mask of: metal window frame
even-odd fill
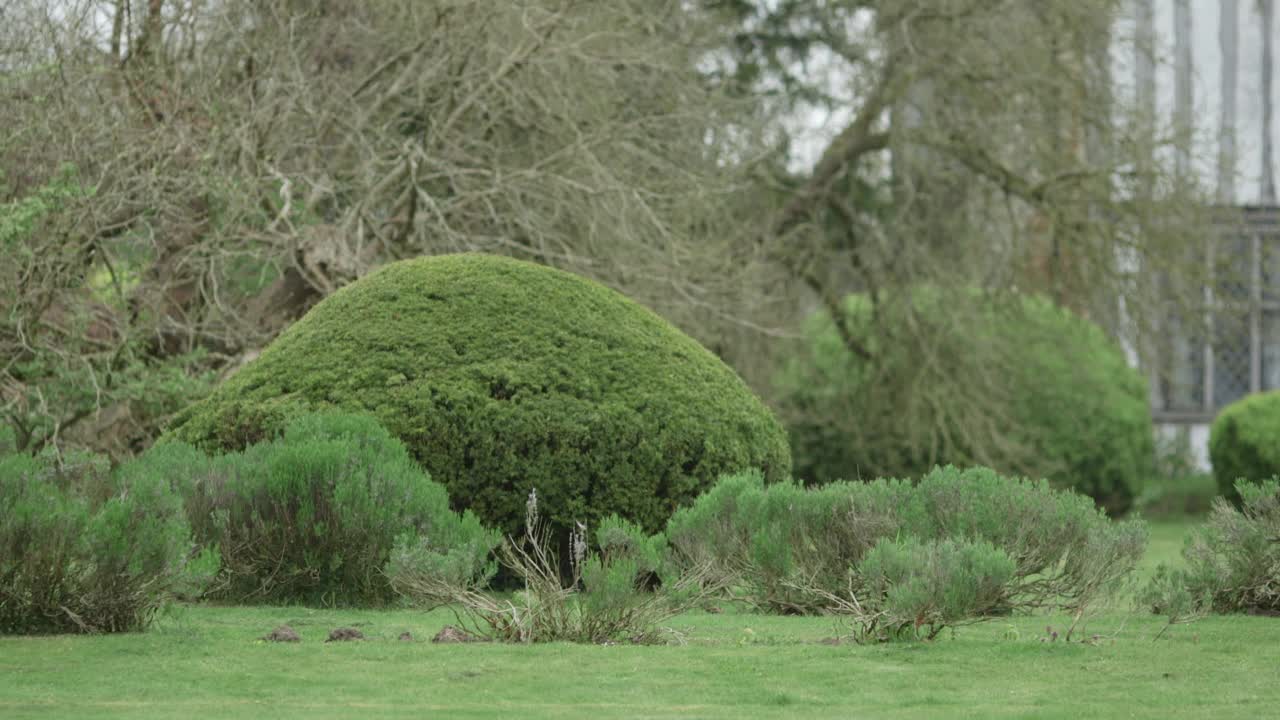
[[[1263,297],[1263,245],[1270,245],[1280,254],[1280,206],[1238,206],[1218,208],[1221,220],[1216,224],[1215,237],[1207,245],[1205,256],[1206,268],[1209,272],[1209,281],[1203,291],[1206,309],[1205,324],[1210,339],[1203,341],[1203,355],[1201,404],[1199,408],[1166,409],[1167,401],[1159,387],[1155,373],[1152,374],[1152,398],[1160,407],[1152,407],[1153,419],[1163,423],[1188,424],[1211,422],[1217,413],[1214,383],[1215,368],[1214,335],[1214,297],[1212,276],[1219,240],[1234,235],[1247,237],[1249,258],[1249,395],[1263,390],[1262,364],[1263,338],[1262,319],[1265,312],[1280,311],[1280,291],[1275,295],[1276,299],[1268,300]]]

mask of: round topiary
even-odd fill
[[[1239,497],[1234,486],[1238,478],[1257,482],[1280,475],[1280,390],[1250,395],[1227,406],[1221,410],[1211,425],[1209,447],[1211,465],[1220,495],[1237,502]]]
[[[796,356],[778,376],[777,385],[791,435],[797,476],[810,481],[920,475],[936,464],[995,464],[1005,473],[1044,478],[1091,496],[1110,512],[1127,511],[1144,482],[1154,471],[1154,438],[1145,378],[1127,363],[1122,351],[1099,327],[1041,296],[1015,295],[1004,300],[969,290],[945,294],[939,289],[921,289],[911,297],[915,308],[882,307],[878,326],[873,327],[872,305],[864,296],[850,296],[844,305],[853,331],[876,358],[874,364],[849,352],[828,316],[820,313],[807,325],[807,352]],[[897,335],[892,329],[934,322],[927,354],[920,351],[918,330],[908,329]],[[983,380],[981,388],[955,388],[955,378]],[[922,402],[913,389],[928,385],[931,402]],[[983,402],[981,413],[964,406],[977,398]]]
[[[413,259],[387,265],[326,298],[208,397],[178,415],[167,434],[210,451],[234,449],[279,433],[290,418],[304,412],[334,408],[371,414],[404,443],[435,480],[444,483],[456,508],[469,508],[491,526],[513,533],[523,525],[528,494],[536,488],[541,514],[562,528],[575,521],[593,523],[614,512],[656,532],[678,505],[689,502],[721,474],[756,468],[771,480],[788,476],[791,459],[783,427],[727,365],[655,314],[602,285],[559,270],[503,257],[468,254]]]

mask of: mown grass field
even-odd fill
[[[1162,620],[1121,606],[1092,619],[1087,632],[1103,636],[1094,644],[1043,641],[1047,627],[1064,628],[1062,617],[1022,617],[961,628],[936,642],[871,646],[819,644],[839,631],[832,619],[759,616],[734,612],[685,614],[672,622],[686,646],[435,645],[425,641],[453,618],[449,612],[315,610],[302,608],[239,608],[196,606],[176,609],[148,633],[98,637],[0,638],[0,718],[104,717],[153,718],[287,717],[760,718],[1143,717],[1274,718],[1280,705],[1280,618],[1215,617],[1190,626],[1177,626],[1153,643]],[[1156,525],[1150,560],[1175,558],[1189,523]],[[290,623],[304,638],[300,644],[267,643],[256,639],[280,623]],[[324,643],[328,630],[341,625],[356,625],[369,639],[363,642]],[[407,629],[414,642],[396,640]]]

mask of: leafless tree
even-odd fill
[[[1261,145],[1262,173],[1260,202],[1273,205],[1277,200],[1274,173],[1273,139],[1274,125],[1273,113],[1274,73],[1274,60],[1273,49],[1275,26],[1275,7],[1274,0],[1259,0],[1258,9],[1262,23],[1262,67],[1261,71],[1262,97],[1262,141]]]
[[[707,18],[676,1],[514,0],[257,2],[250,0],[21,0],[6,5],[0,127],[15,129],[0,140],[1,196],[12,222],[13,262],[1,270],[0,405],[21,446],[31,448],[72,436],[86,442],[112,428],[121,450],[147,442],[167,412],[199,390],[201,372],[235,368],[314,302],[378,264],[407,256],[458,251],[498,252],[567,268],[616,286],[687,327],[710,327],[704,318],[747,317],[749,258],[723,230],[745,181],[741,169],[754,152],[749,129],[750,103],[708,83],[696,67],[710,36]],[[736,134],[707,140],[731,123]]]
[[[8,262],[0,270],[0,408],[20,447],[89,443],[124,452],[146,445],[168,413],[248,358],[315,301],[382,262],[420,254],[470,250],[508,254],[571,269],[610,284],[662,313],[730,359],[763,393],[802,316],[815,305],[836,311],[847,292],[862,292],[879,308],[871,334],[840,323],[845,346],[877,367],[890,406],[957,413],[978,447],[1000,447],[1000,372],[1016,359],[1016,348],[990,348],[960,364],[936,353],[938,334],[985,320],[968,292],[1041,291],[1117,330],[1117,297],[1131,298],[1126,322],[1149,322],[1152,278],[1186,265],[1188,239],[1197,236],[1196,188],[1175,184],[1166,157],[1186,139],[1111,89],[1108,57],[1122,0],[861,0],[838,3],[772,3],[761,0],[389,0],[372,4],[345,0],[11,0],[0,13],[0,239]],[[847,120],[805,170],[789,159],[788,119],[817,107]],[[877,342],[917,348],[915,373],[875,363]],[[926,285],[955,299],[938,318],[912,308],[911,290]],[[1141,274],[1116,259],[1126,254],[1140,258]]]
[[[1117,0],[1030,3],[998,0],[884,0],[834,4],[744,2],[715,3],[738,20],[727,73],[761,92],[780,85],[800,107],[819,107],[848,118],[806,173],[785,173],[776,209],[760,238],[772,258],[833,317],[848,352],[863,361],[870,389],[824,422],[875,437],[889,422],[917,439],[923,454],[944,460],[958,443],[977,449],[978,458],[1016,469],[1034,450],[1007,446],[1008,396],[1001,378],[1020,361],[1017,345],[973,347],[973,357],[955,358],[939,350],[942,339],[992,321],[985,308],[992,297],[1040,291],[1130,340],[1169,310],[1160,279],[1179,275],[1183,287],[1197,287],[1203,276],[1204,194],[1190,175],[1191,117],[1172,123],[1154,116],[1154,84],[1140,82],[1136,98],[1114,92],[1109,50],[1134,44],[1117,21],[1128,4]],[[842,310],[842,299],[852,291],[864,295],[873,308],[869,327]],[[827,64],[841,68],[842,82],[818,84],[798,68]],[[1137,55],[1149,78],[1163,60],[1148,41]],[[922,287],[948,300],[919,307],[915,299]],[[1173,299],[1198,306],[1203,297],[1187,292]],[[948,434],[961,427],[965,439]]]
[[[1219,45],[1222,57],[1220,112],[1220,128],[1217,189],[1217,201],[1223,205],[1235,202],[1236,145],[1235,141],[1238,77],[1238,0],[1222,0],[1220,7]]]

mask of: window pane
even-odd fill
[[[1246,308],[1228,307],[1214,315],[1214,352],[1213,397],[1215,406],[1220,408],[1242,397],[1249,392],[1251,372],[1251,351],[1248,313]]]
[[[1251,238],[1243,236],[1225,237],[1217,244],[1213,269],[1215,294],[1218,301],[1229,305],[1248,302],[1250,297],[1250,287],[1252,279],[1253,247]]]
[[[1261,240],[1262,262],[1262,297],[1265,302],[1280,302],[1280,239],[1273,235],[1264,235]]]
[[[1165,350],[1167,361],[1166,375],[1161,385],[1166,410],[1196,411],[1203,408],[1204,354],[1204,347],[1202,343],[1192,341],[1185,332],[1174,329],[1167,337],[1168,345]]]
[[[1263,389],[1275,389],[1280,388],[1280,312],[1274,311],[1263,312],[1262,323],[1262,363],[1261,372]]]
[[[1213,399],[1215,407],[1220,408],[1244,396],[1250,389],[1252,355],[1250,329],[1249,325],[1253,260],[1253,241],[1247,234],[1224,238],[1217,246],[1214,269],[1215,307],[1213,318]]]

